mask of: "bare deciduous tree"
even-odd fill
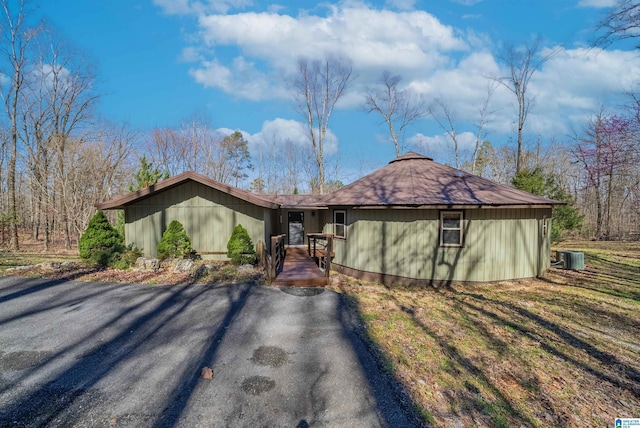
[[[95,203],[114,197],[122,192],[129,183],[134,169],[127,165],[137,134],[126,127],[104,123],[98,126],[94,134],[85,137],[84,141],[73,139],[67,140],[66,162],[67,166],[65,176],[61,178],[60,184],[64,189],[64,198],[61,202],[65,207],[69,217],[69,223],[76,242],[84,230],[90,218],[95,212]]]
[[[8,213],[11,241],[11,249],[19,250],[18,223],[18,214],[16,196],[16,168],[18,156],[19,120],[20,109],[19,104],[23,95],[23,86],[26,78],[28,58],[27,51],[31,43],[41,30],[40,27],[29,28],[27,24],[27,0],[20,0],[16,7],[17,11],[13,9],[14,2],[7,0],[1,0],[2,16],[3,21],[0,25],[2,29],[3,42],[1,47],[2,53],[7,62],[3,66],[2,73],[7,77],[9,81],[0,93],[3,99],[5,111],[10,124],[9,141],[9,157],[7,179],[7,184],[9,196],[8,207]]]
[[[72,139],[81,143],[89,132],[90,122],[93,118],[93,108],[99,96],[95,91],[95,75],[93,66],[82,53],[72,48],[53,33],[47,31],[45,43],[51,55],[43,65],[43,78],[48,80],[48,101],[51,106],[52,126],[50,139],[57,158],[56,167],[56,183],[66,179],[68,163],[67,158],[67,145]],[[66,248],[71,248],[72,234],[72,226],[66,205],[62,204],[60,208],[60,219],[64,232]],[[57,198],[63,201],[70,196],[60,193]],[[58,192],[65,192],[65,186],[55,185]],[[77,145],[73,145],[74,149],[79,149]]]
[[[627,117],[606,114],[601,110],[599,114],[590,120],[585,130],[584,135],[577,138],[577,143],[572,150],[576,159],[584,168],[585,179],[584,180],[585,188],[594,192],[594,200],[596,209],[595,232],[595,238],[610,237],[612,233],[612,204],[615,188],[619,185],[620,179],[629,174],[628,167],[636,164],[636,155],[637,157],[635,123]]]
[[[455,163],[455,167],[458,168],[461,166],[459,152],[458,135],[454,120],[454,114],[448,104],[441,98],[437,98],[429,109],[429,113],[451,140],[453,144]]]
[[[311,163],[312,156],[310,147],[295,142],[288,138],[282,139],[276,134],[265,135],[265,140],[257,144],[254,156],[257,160],[257,176],[252,188],[261,189],[260,193],[277,194],[294,194],[303,190],[302,185],[305,181],[303,177],[306,172],[305,167]]]
[[[475,175],[477,167],[477,162],[481,146],[487,136],[486,128],[485,127],[490,118],[491,112],[489,109],[489,103],[498,83],[492,80],[488,82],[486,96],[478,110],[478,120],[475,125],[476,129],[476,135],[471,164],[471,172]]]
[[[225,143],[225,136],[214,129],[210,123],[198,115],[192,115],[189,119],[183,120],[179,129],[169,128],[154,128],[145,140],[145,151],[150,161],[171,175],[175,175],[187,171],[194,171],[208,176],[222,182],[230,183],[241,163],[243,168],[247,166],[246,159],[239,161],[238,154],[235,150],[235,146]],[[238,172],[237,184],[243,179],[244,172]]]
[[[207,163],[212,158],[214,153],[212,149],[219,145],[219,139],[214,135],[215,133],[209,121],[203,116],[195,112],[191,117],[182,121],[178,134],[181,144],[178,145],[179,149],[179,158],[183,165],[181,171],[192,171],[204,173],[207,168]]]
[[[636,0],[617,0],[615,6],[607,13],[598,26],[598,30],[602,33],[595,41],[595,46],[607,46],[616,41],[640,37],[640,3]]]
[[[493,79],[502,85],[514,94],[516,98],[518,106],[517,137],[516,168],[516,173],[520,172],[523,166],[522,158],[523,152],[523,132],[526,121],[531,105],[532,99],[527,93],[532,76],[550,59],[559,51],[554,50],[543,56],[539,55],[541,50],[542,38],[538,36],[530,45],[517,47],[511,46],[507,47],[505,56],[503,59],[509,68],[509,75]]]
[[[402,77],[398,75],[392,76],[388,71],[384,71],[380,79],[379,85],[380,89],[366,89],[364,108],[368,113],[375,112],[379,113],[387,125],[389,129],[391,139],[395,147],[396,156],[400,156],[404,149],[404,132],[406,127],[412,122],[426,115],[426,108],[423,101],[420,99],[408,89],[400,90],[399,85]]]
[[[324,152],[325,141],[329,125],[330,118],[336,104],[341,99],[353,77],[351,65],[345,60],[334,58],[328,58],[322,61],[316,60],[309,63],[308,59],[300,58],[297,64],[298,68],[296,76],[292,80],[291,88],[299,113],[304,117],[317,166],[318,189],[321,194],[325,192],[325,175]]]
[[[144,145],[144,151],[152,162],[163,170],[168,171],[170,175],[175,175],[182,172],[181,168],[179,144],[180,140],[179,133],[174,129],[157,127],[152,130],[145,140]]]
[[[492,112],[489,108],[491,98],[498,84],[491,78],[487,84],[486,95],[479,107],[477,119],[474,123],[475,131],[474,145],[470,161],[466,159],[462,160],[458,131],[456,125],[456,113],[451,109],[450,104],[440,97],[435,99],[428,111],[430,115],[447,135],[453,144],[455,167],[469,170],[475,174],[477,167],[477,163],[481,147],[487,135],[485,126],[490,119]]]

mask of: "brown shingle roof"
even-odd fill
[[[313,209],[326,208],[326,204],[324,202],[324,197],[327,195],[299,194],[293,194],[289,195],[269,195],[268,198],[281,205],[282,208],[300,208],[298,209],[308,208]]]
[[[185,172],[183,173],[166,179],[148,187],[118,198],[108,201],[96,204],[97,209],[121,209],[127,205],[152,195],[164,189],[170,188],[191,180],[226,193],[258,206],[274,209],[280,206],[268,197],[262,197],[235,187],[220,182],[194,172]]]
[[[384,167],[324,197],[326,205],[335,206],[495,206],[534,206],[562,204],[562,202],[538,196],[500,184],[491,181],[460,170],[436,163],[432,159],[412,152],[397,158]]]
[[[98,209],[120,209],[127,205],[163,190],[192,180],[262,207],[274,209],[279,208],[318,209],[330,206],[357,206],[364,207],[397,206],[417,207],[422,206],[438,207],[473,206],[548,206],[564,203],[535,195],[473,175],[469,173],[436,163],[432,159],[416,153],[410,152],[397,158],[384,167],[332,193],[325,195],[257,195],[217,181],[193,172],[186,172],[162,181],[154,185],[112,200],[96,204]]]

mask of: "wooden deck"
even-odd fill
[[[301,247],[291,247],[287,248],[282,271],[276,277],[273,282],[274,285],[299,286],[303,287],[312,286],[323,286],[327,284],[327,279],[324,272],[318,267],[312,258],[310,258],[307,252],[307,248]]]

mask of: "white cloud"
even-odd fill
[[[364,6],[345,7],[331,6],[328,16],[302,15],[295,17],[270,13],[244,13],[232,15],[204,15],[199,18],[202,40],[209,45],[236,46],[244,55],[256,57],[266,61],[273,67],[291,69],[299,56],[322,58],[328,55],[348,56],[357,67],[384,66],[394,62],[399,68],[420,66],[429,69],[442,63],[445,59],[441,52],[467,49],[465,42],[456,36],[452,28],[441,24],[435,17],[423,11],[403,12],[394,12],[387,10],[375,10]]]
[[[428,99],[442,99],[446,101],[450,108],[458,114],[460,120],[470,120],[476,118],[478,110],[487,96],[487,90],[491,77],[500,76],[500,68],[495,59],[489,52],[474,52],[449,68],[445,68],[436,71],[430,75],[420,79],[414,79],[410,87]]]
[[[487,35],[469,30],[462,31],[443,24],[434,16],[424,11],[402,11],[374,8],[357,0],[319,7],[313,11],[304,11],[295,16],[280,14],[281,9],[271,8],[269,12],[246,12],[227,15],[210,11],[223,4],[241,7],[247,1],[213,3],[179,0],[171,3],[176,11],[190,11],[198,17],[197,41],[182,52],[181,60],[192,62],[191,74],[196,81],[206,87],[216,88],[236,97],[257,101],[290,98],[284,77],[293,72],[298,57],[322,58],[328,55],[342,56],[351,59],[357,79],[341,101],[339,108],[357,108],[362,104],[364,89],[378,83],[382,70],[402,75],[402,83],[427,99],[443,98],[457,115],[456,120],[469,125],[466,130],[472,130],[485,97],[490,79],[508,75],[508,70],[494,57],[495,44]],[[633,83],[640,79],[640,63],[635,51],[604,51],[600,49],[562,49],[533,75],[527,94],[533,101],[527,124],[527,132],[549,136],[566,132],[575,121],[596,110],[609,97],[616,96],[632,88]],[[485,126],[491,135],[513,133],[517,110],[514,95],[499,85],[491,100],[489,121]],[[603,0],[582,0],[581,5],[603,6],[611,3]],[[412,5],[413,1],[394,0],[395,7]],[[154,0],[159,6],[169,0]],[[553,46],[540,53],[548,54]],[[473,1],[462,1],[470,6]]]
[[[254,101],[259,101],[279,97],[281,98],[286,97],[285,89],[281,86],[274,86],[274,82],[278,83],[278,80],[269,75],[258,70],[253,62],[246,61],[243,57],[236,57],[233,61],[230,67],[225,66],[216,59],[209,61],[203,61],[199,67],[190,69],[190,73],[196,81],[206,87],[214,87],[222,90],[234,96]]]
[[[58,65],[54,66],[50,64],[40,63],[38,67],[34,67],[30,72],[33,79],[41,84],[44,84],[48,89],[52,88],[54,84],[57,85],[59,91],[66,90],[76,83],[74,81],[74,76],[66,67]],[[3,75],[0,79],[0,84],[6,84],[10,83],[10,79],[6,76]]]
[[[455,166],[454,145],[453,141],[446,133],[432,136],[428,136],[418,133],[407,140],[408,143],[424,154],[439,162],[444,162]],[[471,158],[475,146],[476,136],[471,132],[466,131],[458,134],[456,138],[458,142],[459,158],[461,163]]]
[[[188,46],[183,49],[178,59],[180,62],[191,63],[200,61],[204,61],[205,59],[198,48],[194,46]]]
[[[265,121],[262,126],[260,132],[253,134],[247,134],[245,137],[248,141],[250,152],[253,153],[267,152],[273,148],[283,148],[286,142],[289,141],[296,145],[303,147],[310,147],[309,133],[306,125],[298,121],[290,119],[277,118],[273,120]],[[334,133],[328,130],[325,142],[324,153],[329,156],[338,152],[338,140]]]
[[[386,0],[385,4],[390,7],[402,10],[413,10],[415,6],[416,0]]]
[[[481,0],[451,0],[455,3],[461,4],[465,6],[471,6],[479,3],[483,1]]]
[[[207,13],[226,13],[233,9],[241,9],[252,5],[254,3],[250,0],[153,0],[153,4],[161,8],[166,14],[173,15],[183,15]]]
[[[549,48],[542,51],[541,55],[547,55],[554,49],[558,52],[534,74],[528,86],[527,96],[531,103],[525,131],[531,134],[551,137],[565,134],[579,125],[584,118],[597,110],[601,104],[620,104],[621,97],[634,87],[634,83],[640,80],[640,59],[635,51],[610,51],[581,48],[573,49]],[[487,52],[474,52],[452,67],[439,70],[421,79],[414,79],[411,86],[429,99],[441,98],[445,101],[458,122],[476,123],[479,116],[478,112],[487,94],[487,86],[494,78],[509,75],[504,65],[498,64],[493,55]],[[485,129],[491,136],[515,133],[515,123],[517,119],[517,104],[514,95],[502,85],[498,85],[491,99],[489,108],[490,114]]]
[[[593,113],[605,102],[618,99],[631,90],[640,77],[640,63],[637,53],[629,51],[607,51],[599,49],[576,48],[568,50],[560,49],[556,55],[547,62],[542,70],[534,75],[531,81],[531,94],[536,96],[530,124],[532,132],[547,134],[559,132],[567,132],[571,126],[570,116],[583,117],[587,113]]]
[[[592,8],[606,8],[615,6],[617,2],[617,0],[579,0],[578,5],[579,7]]]
[[[425,75],[452,62],[449,53],[467,51],[468,45],[451,27],[443,25],[433,16],[423,11],[399,12],[373,9],[359,2],[352,2],[326,7],[326,16],[302,13],[296,17],[267,12],[258,13],[250,12],[229,15],[197,13],[199,29],[197,36],[201,44],[184,49],[179,60],[200,62],[189,71],[196,81],[206,87],[216,87],[232,95],[253,100],[261,100],[290,97],[285,85],[285,76],[294,72],[297,58],[304,57],[312,59],[330,56],[346,57],[350,60],[363,87],[377,79],[383,70],[393,68],[395,73]],[[362,94],[347,94],[340,107],[353,107],[361,103]],[[234,59],[229,59],[228,52],[237,52]],[[216,56],[204,52],[216,50]]]
[[[378,79],[382,71],[391,68],[404,76],[428,74],[451,63],[450,53],[466,51],[470,47],[452,27],[441,24],[435,17],[424,11],[409,11],[401,12],[373,9],[359,2],[326,6],[326,16],[308,13],[292,16],[266,12],[259,13],[249,12],[229,15],[197,13],[199,26],[198,39],[202,44],[184,50],[180,59],[184,61],[198,58],[200,62],[189,71],[196,81],[206,87],[216,87],[232,95],[253,100],[287,98],[291,95],[285,86],[285,76],[294,72],[297,59],[301,57],[312,59],[333,56],[348,58],[352,64],[361,89]],[[362,101],[362,93],[348,93],[340,103],[341,108],[358,106]],[[203,54],[205,49],[216,50],[216,56]],[[234,59],[229,59],[228,52],[237,52]]]
[[[190,14],[195,12],[191,5],[189,0],[153,0],[153,4],[161,8],[166,14],[173,15],[185,15]]]
[[[250,12],[231,15],[209,14],[199,14],[200,40],[209,48],[229,47],[239,52],[238,57],[249,58],[261,77],[257,81],[266,85],[256,91],[260,96],[252,95],[249,99],[262,99],[288,96],[288,92],[284,90],[284,75],[292,73],[299,57],[321,58],[332,55],[350,58],[356,72],[371,73],[377,79],[381,71],[392,66],[398,72],[419,70],[423,73],[446,65],[449,60],[446,52],[467,50],[467,45],[452,28],[441,24],[435,17],[423,11],[399,12],[372,9],[359,3],[354,3],[350,6],[330,6],[326,16],[302,14],[296,17],[274,13],[256,13]],[[221,68],[232,70],[235,66],[221,56],[201,61],[201,65],[192,69],[192,74],[200,84],[210,87],[218,87],[232,94],[256,94],[255,89],[249,93],[243,90],[243,80],[229,78],[234,73],[225,73],[225,81],[219,81]]]

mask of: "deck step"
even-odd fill
[[[272,285],[283,286],[303,287],[326,286],[327,284],[327,278],[313,278],[291,279],[282,279],[276,278],[272,283]]]

